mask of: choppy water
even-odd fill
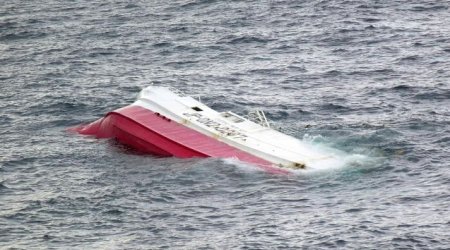
[[[229,1],[195,0],[155,1],[2,1],[0,10],[0,248],[113,249],[280,249],[287,248],[331,249],[391,248],[450,249],[450,172],[450,9],[448,1],[417,0],[379,1]],[[270,175],[228,160],[159,158],[137,154],[110,141],[97,140],[66,133],[67,127],[91,121],[114,109],[132,102],[140,89],[150,82],[175,87],[193,95],[202,95],[202,101],[220,111],[231,109],[239,113],[262,107],[280,130],[320,147],[337,149],[345,153],[342,166],[317,172],[286,176]]]

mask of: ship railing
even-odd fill
[[[247,117],[249,120],[254,122],[264,127],[270,128],[271,127],[269,122],[263,110],[253,110],[248,113]]]

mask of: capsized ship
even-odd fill
[[[334,157],[313,149],[310,145],[300,140],[272,129],[263,112],[257,111],[253,113],[253,119],[241,116],[230,111],[222,112],[215,111],[199,101],[174,89],[157,86],[150,86],[143,89],[134,103],[108,113],[102,118],[87,125],[76,126],[73,130],[84,135],[90,135],[100,138],[114,138],[120,142],[142,152],[160,156],[188,158],[197,157],[233,158],[250,164],[272,173],[289,173],[293,170],[312,168],[322,162],[328,161]]]

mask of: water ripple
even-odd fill
[[[0,248],[142,249],[155,248],[186,249],[288,249],[307,248],[320,249],[449,248],[448,221],[443,220],[448,211],[450,181],[447,171],[449,159],[450,105],[449,43],[448,6],[441,1],[290,1],[231,1],[197,0],[117,2],[106,3],[97,0],[66,3],[55,1],[4,2],[0,10],[0,136]],[[151,83],[175,87],[195,96],[200,95],[203,102],[220,111],[231,110],[241,114],[254,109],[264,109],[275,127],[316,147],[335,149],[341,160],[338,167],[316,172],[300,172],[291,176],[270,175],[233,160],[157,158],[140,154],[109,140],[98,140],[66,133],[67,127],[92,121],[110,111],[132,102],[141,88]]]

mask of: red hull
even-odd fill
[[[76,132],[86,135],[92,135],[98,138],[114,138],[124,144],[143,152],[160,156],[173,156],[182,158],[201,157],[232,158],[236,158],[242,161],[250,163],[272,173],[288,173],[288,171],[276,167],[270,162],[233,147],[171,120],[159,114],[138,106],[131,105],[109,113],[104,117],[88,125],[74,128]]]

